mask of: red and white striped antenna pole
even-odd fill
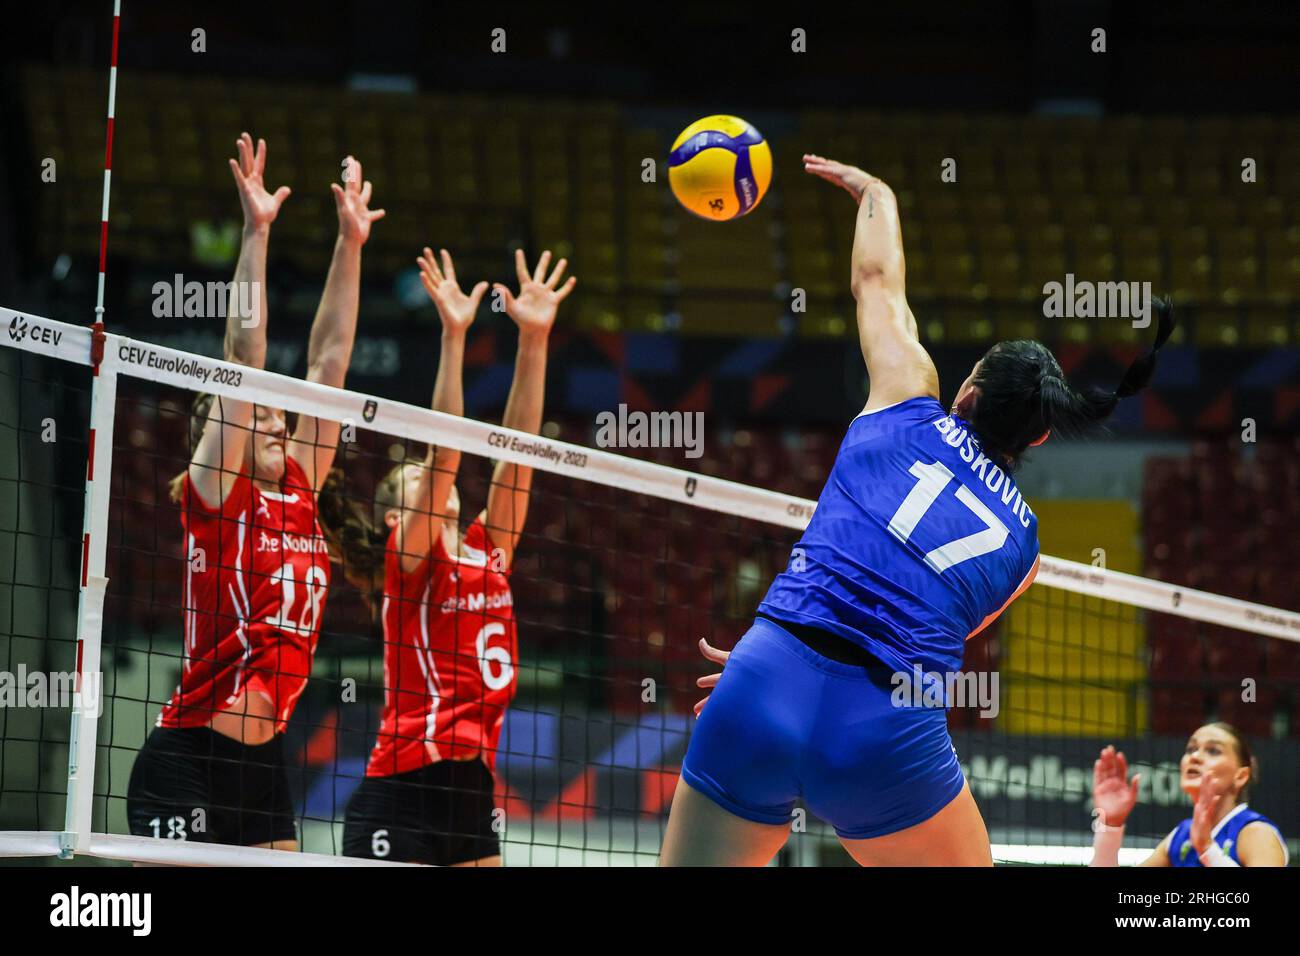
[[[87,466],[84,497],[81,573],[77,615],[76,674],[73,711],[70,718],[67,793],[64,830],[59,835],[59,855],[65,859],[89,849],[93,823],[93,793],[98,719],[104,692],[101,668],[103,609],[108,582],[106,559],[113,429],[118,375],[115,365],[102,372],[106,340],[103,322],[107,239],[121,0],[114,0],[113,28],[100,237],[99,273],[94,323],[91,328],[91,359],[92,371]]]
[[[112,155],[114,129],[121,0],[114,0],[113,24],[106,129],[106,139],[100,232],[98,276],[95,315],[95,320],[92,326],[92,366],[94,374],[98,375],[104,344],[104,305],[105,279],[111,181]]]

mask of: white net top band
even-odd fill
[[[682,504],[798,530],[805,528],[815,509],[815,501],[514,430],[379,397],[304,381],[290,376],[231,363],[110,333],[106,335],[101,371],[149,380],[192,391],[205,392],[335,421],[418,442],[435,444]],[[1300,643],[1300,613],[1044,555],[1036,582],[1046,586]],[[0,342],[7,346],[83,365],[91,365],[91,330],[83,327],[0,307]]]

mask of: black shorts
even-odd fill
[[[500,843],[494,827],[494,785],[492,773],[481,759],[466,761],[444,760],[404,774],[365,778],[351,797],[347,808],[342,851],[347,856],[445,866],[500,855]]]
[[[265,745],[249,746],[205,728],[154,728],[135,759],[128,787],[128,821],[132,835],[245,846],[297,839],[292,803],[283,760],[282,738],[278,735]]]

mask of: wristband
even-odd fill
[[[1094,856],[1091,866],[1119,866],[1118,857],[1124,834],[1124,824],[1117,827],[1108,826],[1103,824],[1094,834]]]
[[[1218,844],[1212,841],[1207,849],[1199,855],[1200,862],[1206,867],[1239,867],[1238,863],[1233,860],[1222,850]]]

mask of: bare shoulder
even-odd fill
[[[1257,819],[1243,827],[1238,838],[1238,854],[1244,863],[1251,866],[1286,866],[1288,854],[1279,831],[1271,824]]]
[[[1144,867],[1170,867],[1169,847],[1175,831],[1171,831],[1161,842],[1153,852],[1144,860],[1138,865]]]

